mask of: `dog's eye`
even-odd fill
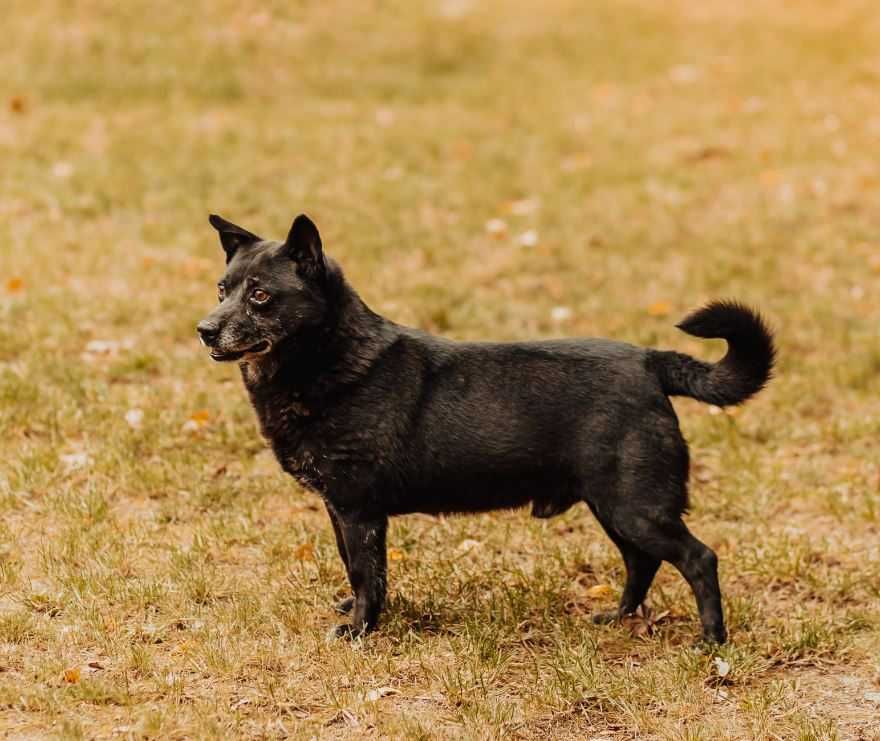
[[[218,287],[218,301],[221,302],[225,299],[226,293],[225,287],[223,284],[219,284]]]
[[[261,289],[256,289],[252,294],[251,299],[256,303],[262,304],[269,300],[270,296],[267,292]]]

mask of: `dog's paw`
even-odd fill
[[[703,632],[698,640],[694,644],[695,649],[703,653],[711,653],[720,646],[726,643],[727,639],[726,630],[722,629],[719,631]]]
[[[335,611],[341,614],[345,614],[349,613],[352,609],[354,604],[355,599],[352,595],[341,600],[334,605]]]
[[[354,640],[365,635],[367,631],[363,627],[359,628],[353,624],[344,623],[336,626],[329,631],[327,635],[327,641],[334,641],[340,639]]]
[[[610,611],[605,611],[592,614],[592,620],[594,624],[601,625],[613,624],[621,620],[620,610],[612,610]]]

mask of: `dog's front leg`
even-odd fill
[[[327,511],[333,528],[339,554],[344,565],[349,583],[351,583],[351,579],[347,547],[345,543],[343,532],[339,522],[338,517],[332,507],[327,503]],[[354,605],[354,596],[350,595],[337,602],[334,607],[336,611],[342,614],[348,614]]]
[[[334,633],[338,637],[347,636],[356,637],[372,630],[376,625],[385,601],[387,576],[386,545],[387,517],[365,520],[337,514],[337,521],[347,553],[349,578],[354,595],[354,603],[351,623],[337,626]]]

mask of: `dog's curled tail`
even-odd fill
[[[703,402],[719,406],[735,405],[743,402],[761,390],[771,378],[776,353],[772,333],[763,318],[755,311],[735,301],[716,301],[692,313],[676,326],[691,335],[703,338],[724,338],[728,344],[728,352],[719,362],[711,364],[674,351],[650,351],[648,362],[656,371],[663,389],[667,395],[687,396]]]

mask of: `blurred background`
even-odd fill
[[[0,493],[5,658],[0,697],[18,731],[38,732],[51,717],[73,733],[100,734],[122,725],[143,734],[278,733],[276,722],[332,734],[356,732],[343,710],[391,736],[439,727],[465,734],[482,727],[529,737],[646,732],[676,739],[714,671],[712,663],[691,663],[664,689],[676,646],[694,629],[691,599],[679,575],[663,570],[657,600],[683,616],[653,639],[586,626],[592,587],[621,587],[619,558],[583,511],[538,524],[519,513],[440,522],[411,517],[395,527],[388,642],[401,652],[384,667],[315,647],[330,619],[324,607],[343,583],[327,521],[317,502],[280,476],[264,448],[234,367],[213,365],[196,340],[194,325],[212,306],[224,259],[206,216],[213,211],[267,238],[283,238],[294,215],[306,211],[368,305],[392,319],[457,338],[502,339],[595,335],[717,357],[724,348],[676,333],[674,322],[709,298],[735,297],[762,309],[779,334],[779,377],[759,399],[731,413],[676,401],[695,458],[692,528],[720,554],[740,679],[717,708],[715,734],[863,732],[876,710],[880,496],[877,448],[880,430],[880,160],[880,16],[874,2],[677,0],[352,2],[84,2],[6,0],[0,64]],[[586,655],[600,667],[615,650],[647,667],[626,686],[576,674]],[[350,699],[378,676],[405,696],[433,696],[427,708],[389,699],[367,711]],[[525,621],[545,637],[534,650],[479,643],[521,633]],[[270,678],[306,715],[292,716],[257,678]],[[666,716],[651,712],[639,684],[666,702]],[[238,643],[239,656],[225,659],[217,635]],[[497,620],[489,603],[521,595]],[[452,634],[425,634],[433,614]],[[144,640],[145,625],[164,632],[162,644]],[[464,662],[469,668],[457,700],[452,688]],[[448,548],[477,542],[479,557]],[[298,666],[299,685],[284,684],[291,665]],[[230,713],[244,696],[253,710]],[[585,686],[598,703],[584,711]]]

